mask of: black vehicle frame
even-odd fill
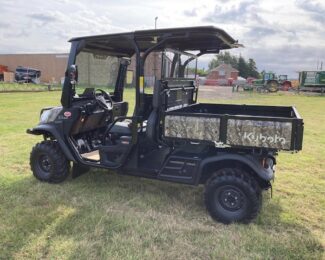
[[[61,100],[62,106],[42,109],[40,123],[35,127],[26,131],[31,134],[44,136],[44,141],[36,145],[31,152],[30,163],[34,176],[40,180],[52,183],[62,182],[68,177],[72,162],[72,176],[76,177],[85,172],[91,167],[114,169],[119,173],[193,185],[205,184],[206,190],[204,196],[207,209],[213,218],[224,223],[239,222],[249,222],[257,216],[261,203],[261,191],[270,188],[274,175],[275,158],[279,150],[297,151],[302,149],[303,123],[295,107],[240,106],[197,103],[198,87],[195,82],[195,78],[185,78],[185,69],[191,61],[204,54],[217,53],[221,50],[239,47],[241,45],[224,31],[214,27],[206,26],[202,27],[180,28],[138,31],[126,33],[75,38],[71,40],[71,47]],[[76,94],[76,85],[78,81],[77,55],[83,52],[110,55],[119,58],[119,67],[113,94],[88,86],[82,94]],[[152,95],[144,92],[144,63],[151,52],[163,52],[167,49],[177,51],[170,65],[170,74],[157,80]],[[127,68],[133,55],[136,61],[135,108],[132,116],[127,116],[128,105],[123,96]],[[179,54],[188,52],[197,52],[183,62],[176,65]],[[239,140],[246,128],[251,130],[243,140]],[[180,71],[177,78],[172,77],[176,68]]]

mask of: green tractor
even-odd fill
[[[255,90],[259,92],[277,92],[279,89],[279,83],[276,77],[275,73],[271,72],[267,72],[269,73],[263,73],[261,79],[255,79],[250,81],[244,86],[243,87],[244,90]]]
[[[263,75],[262,79],[259,79],[253,80],[252,85],[253,83],[254,89],[255,87],[257,91],[266,92],[277,92],[279,89],[279,83],[276,77],[275,73],[271,72],[267,72],[269,73],[263,73]]]
[[[299,91],[303,91],[318,92],[325,93],[325,71],[301,71],[299,74]]]

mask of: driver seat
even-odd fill
[[[132,121],[130,120],[123,120],[125,121],[117,122],[116,122],[112,128],[111,128],[109,132],[113,134],[115,134],[119,136],[130,136],[132,134],[131,129],[131,125]]]

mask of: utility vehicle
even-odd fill
[[[217,53],[221,50],[239,47],[239,43],[224,31],[217,27],[198,27],[135,31],[135,32],[75,38],[71,39],[71,47],[61,99],[61,106],[41,109],[39,125],[26,131],[34,135],[42,135],[44,139],[32,149],[30,160],[32,172],[37,179],[51,183],[58,183],[67,179],[72,163],[72,177],[76,177],[91,167],[115,170],[119,173],[191,185],[205,185],[204,199],[208,211],[215,220],[225,223],[238,222],[246,223],[257,217],[262,201],[261,192],[270,188],[274,175],[277,154],[278,150],[297,151],[302,149],[303,121],[294,107],[211,104],[197,103],[198,89],[193,71],[198,57],[204,54]],[[144,80],[147,56],[154,52],[154,57],[162,60],[160,68],[161,76],[156,80],[153,88],[145,88]],[[125,99],[123,93],[128,66],[132,69],[132,63],[135,70],[135,105],[133,114],[128,115],[128,106],[134,101]],[[115,87],[111,94],[103,89],[103,85]],[[132,56],[135,62],[129,63]]]
[[[15,71],[15,81],[21,83],[39,83],[39,79],[41,75],[41,71],[33,68],[18,66]]]

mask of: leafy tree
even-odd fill
[[[210,61],[208,66],[210,70],[220,65],[221,64],[226,63],[224,64],[229,64],[233,67],[237,69],[238,65],[238,61],[237,57],[232,55],[229,52],[225,51],[227,52],[217,54],[215,57],[215,58]]]
[[[204,67],[203,69],[199,69],[199,67],[196,72],[197,72],[197,75],[202,76],[206,76],[208,73],[208,71],[205,71]],[[186,72],[188,72],[190,74],[194,74],[195,72],[195,68],[189,67],[190,68],[186,68]]]
[[[259,75],[260,77],[258,70],[257,72],[256,62],[253,60],[255,59],[249,58],[248,65],[248,73],[250,77],[259,78]]]
[[[241,55],[238,60],[238,66],[239,76],[244,77],[242,78],[247,78],[249,75],[249,69],[248,65],[245,60]]]
[[[208,71],[205,71],[204,67],[203,69],[197,69],[197,74],[200,76],[206,76],[208,73]]]

